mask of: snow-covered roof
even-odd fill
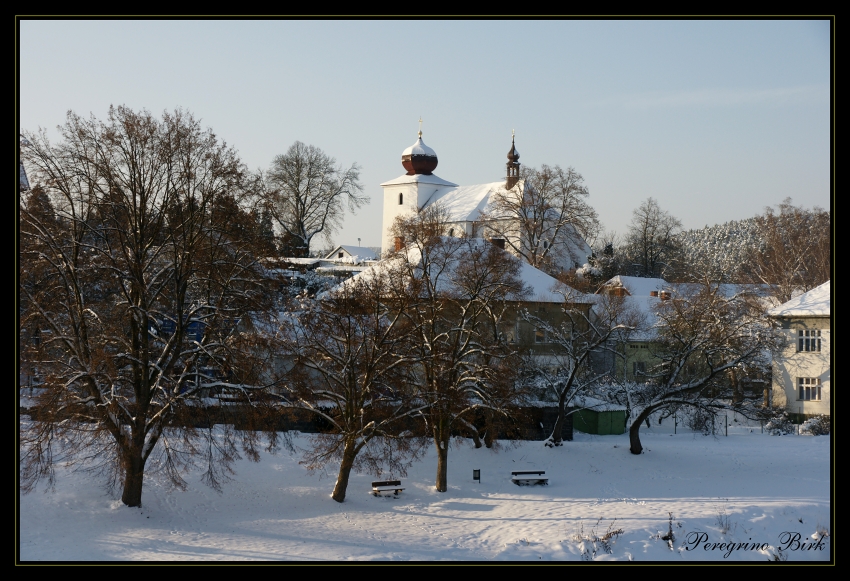
[[[321,259],[315,258],[301,258],[285,257],[280,259],[283,262],[293,264],[308,265],[313,265],[321,262]]]
[[[571,302],[589,304],[594,303],[594,297],[571,289],[556,279],[500,249],[513,260],[519,261],[520,266],[519,277],[529,290],[528,295],[514,299],[529,302],[543,302],[560,304],[564,302],[564,292],[568,292]],[[342,284],[353,284],[362,277],[373,277],[377,275],[383,270],[391,268],[403,257],[396,257],[379,263],[370,267]],[[411,246],[407,250],[407,261],[411,264],[418,265],[422,261],[420,248]],[[491,243],[483,239],[472,238],[468,239],[450,239],[454,241],[477,246]],[[438,291],[450,291],[449,286],[440,288],[440,284],[444,285],[451,285],[453,278],[449,276],[441,279],[438,284]]]
[[[799,296],[768,311],[771,316],[778,317],[798,317],[802,316],[827,317],[831,316],[830,301],[831,280]]]
[[[601,286],[606,287],[624,287],[632,297],[649,297],[651,292],[664,290],[671,286],[664,279],[658,278],[648,278],[617,275],[606,282]]]
[[[376,260],[378,257],[373,250],[365,247],[346,245],[340,245],[326,256],[325,258],[329,260],[336,258],[340,250],[342,250],[352,257],[359,258],[360,261],[369,260]]]
[[[657,320],[656,308],[660,300],[660,296],[651,296],[650,292],[665,290],[670,290],[672,285],[663,279],[659,278],[648,278],[618,275],[604,282],[598,293],[603,292],[603,288],[622,287],[629,293],[625,300],[628,307],[640,313],[643,323],[642,328],[631,333],[629,338],[633,341],[652,341],[656,335],[655,324]]]
[[[431,148],[424,144],[420,136],[417,141],[412,145],[405,149],[402,153],[402,155],[424,155],[429,156],[436,157],[435,151]]]
[[[446,186],[453,187],[458,185],[443,179],[433,174],[428,175],[422,174],[418,174],[410,175],[404,174],[396,178],[380,184],[381,186],[402,185],[416,183],[429,184],[441,186]]]
[[[364,266],[352,264],[344,265],[341,264],[337,265],[317,267],[316,272],[320,274],[343,274],[355,272],[361,272],[370,267],[363,265]]]
[[[426,202],[426,206],[437,203],[448,212],[449,220],[458,222],[475,221],[479,219],[482,213],[492,214],[491,202],[495,192],[504,191],[504,180],[497,182],[466,186],[459,186],[446,190],[439,190]]]

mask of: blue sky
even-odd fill
[[[788,197],[803,206],[831,206],[830,23],[826,20],[523,20],[455,21],[124,20],[20,20],[20,128],[52,128],[64,122],[67,111],[104,118],[111,103],[158,113],[182,106],[237,149],[250,169],[266,168],[296,140],[317,146],[344,164],[359,163],[365,192],[373,198],[332,239],[340,244],[380,245],[382,182],[401,176],[400,152],[415,141],[419,116],[423,119],[423,141],[438,153],[437,176],[464,185],[502,179],[513,129],[522,164],[571,166],[581,173],[606,230],[625,233],[633,210],[651,196],[690,229],[750,217]]]

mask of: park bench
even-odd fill
[[[545,475],[545,471],[513,471],[511,479],[516,485],[531,485],[535,484],[548,485],[548,479]]]
[[[374,496],[378,496],[385,492],[393,492],[396,497],[400,491],[404,490],[399,480],[389,480],[387,481],[372,481],[372,493]]]

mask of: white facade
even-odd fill
[[[434,175],[413,174],[415,175],[404,175],[381,184],[383,189],[382,254],[394,248],[394,238],[391,232],[392,227],[397,217],[402,216],[411,216],[427,206],[432,199],[436,200],[443,193],[458,186]]]
[[[774,362],[773,375],[772,404],[777,407],[784,407],[789,414],[813,415],[818,414],[830,415],[831,373],[831,330],[830,281],[768,312],[777,320],[788,340],[786,346]]]

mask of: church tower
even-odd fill
[[[432,174],[438,163],[436,152],[422,142],[421,118],[417,141],[402,152],[401,161],[406,173],[397,178],[381,184],[384,191],[383,201],[382,240],[382,254],[396,247],[396,242],[390,231],[397,216],[413,215],[422,209],[441,190],[457,187],[457,185]]]
[[[520,164],[519,160],[520,156],[515,146],[515,136],[512,130],[512,145],[510,150],[507,155],[508,161],[506,165],[507,169],[506,182],[505,187],[509,190],[514,187],[519,180],[519,172]]]

